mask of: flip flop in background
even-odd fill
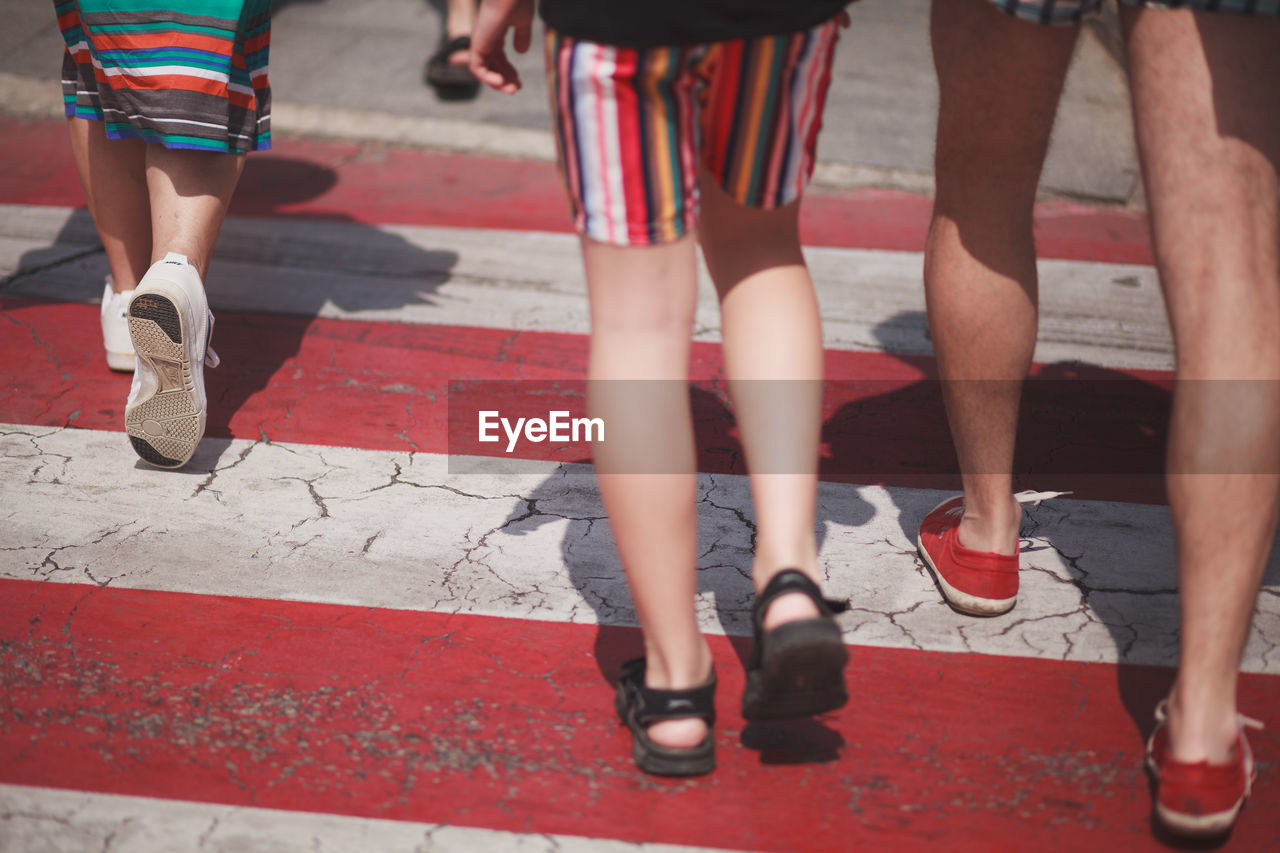
[[[451,56],[456,53],[470,50],[471,45],[470,36],[462,35],[452,39],[444,38],[436,52],[427,61],[423,79],[436,90],[438,96],[443,100],[462,100],[474,98],[478,92],[479,83],[466,64],[454,64],[449,61]]]

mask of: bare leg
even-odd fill
[[[146,183],[150,196],[152,243],[150,249],[150,263],[161,260],[169,251],[184,254],[203,280],[206,276],[213,249],[229,203],[244,164],[245,154],[230,154],[166,148],[160,145],[149,145],[146,150]]]
[[[68,121],[69,138],[86,201],[111,269],[113,288],[117,292],[132,290],[151,264],[152,239],[149,198],[146,177],[147,143],[140,140],[108,140],[102,122],[70,117]]]
[[[445,26],[447,38],[451,40],[456,37],[470,35],[473,29],[477,6],[477,0],[447,0],[447,5]],[[449,63],[465,65],[469,60],[468,53],[464,51],[451,54],[449,58]]]
[[[101,122],[72,118],[67,121],[71,145],[86,198],[109,262],[116,292],[133,289],[151,264],[171,251],[185,254],[203,278],[231,197],[243,167],[244,155],[171,149],[137,140],[109,140]]]
[[[1280,118],[1269,99],[1270,82],[1280,78],[1280,22],[1273,19],[1160,10],[1135,14],[1126,9],[1129,61],[1138,142],[1149,199],[1157,261],[1177,351],[1177,379],[1168,452],[1168,489],[1178,552],[1181,618],[1181,665],[1169,702],[1170,751],[1176,760],[1227,763],[1237,736],[1236,697],[1238,670],[1280,506],[1280,347],[1280,261],[1277,257]]]
[[[819,585],[815,529],[818,447],[821,427],[822,331],[816,296],[800,248],[797,202],[773,211],[739,207],[705,171],[699,178],[703,211],[699,232],[707,263],[720,296],[725,359],[735,411],[746,454],[758,526],[752,578],[759,593],[782,568],[798,568]],[[816,607],[805,595],[794,593],[778,597],[765,616],[766,629],[794,619],[819,616]]]
[[[591,305],[592,331],[589,374],[591,415],[604,419],[608,429],[606,444],[596,447],[595,462],[600,490],[631,590],[645,639],[647,686],[679,690],[705,684],[711,673],[711,656],[698,625],[695,611],[697,536],[693,431],[687,389],[689,349],[696,299],[696,271],[693,239],[687,237],[675,243],[652,247],[615,247],[583,239],[583,250]],[[693,747],[704,739],[708,728],[700,718],[656,722],[647,729],[653,741],[671,747]],[[657,473],[634,473],[647,460],[662,461]]]
[[[1076,36],[1075,28],[1039,27],[997,12],[987,0],[934,0],[931,25],[934,59],[941,90],[936,152],[937,195],[926,251],[924,279],[930,327],[944,388],[947,413],[963,479],[966,506],[957,534],[962,545],[980,551],[1010,554],[1016,552],[1020,511],[1012,498],[1012,468],[1021,385],[1031,363],[1036,335],[1038,286],[1032,231],[1032,210],[1059,95]]]

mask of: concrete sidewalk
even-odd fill
[[[526,90],[512,98],[484,89],[471,101],[443,102],[421,81],[425,62],[440,39],[444,0],[276,0],[271,63],[277,134],[323,136],[547,160],[553,156],[539,50],[518,59]],[[864,0],[849,7],[853,26],[842,35],[820,149],[816,184],[834,187],[875,186],[930,193],[937,92],[929,49],[928,0]],[[1122,69],[1106,46],[1113,43],[1106,20],[1084,30],[1068,81],[1042,183],[1042,194],[1108,204],[1141,203],[1127,89]],[[25,116],[61,115],[57,88],[62,42],[49,4],[1,0],[7,25],[0,32],[0,113]]]

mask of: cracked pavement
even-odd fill
[[[2,425],[0,448],[0,577],[128,588],[256,597],[603,625],[634,625],[635,617],[589,467],[526,462],[541,474],[449,474],[447,456],[207,439],[189,468],[177,474],[142,467],[118,433]],[[1060,498],[1026,509],[1020,603],[1008,615],[987,619],[965,617],[945,607],[914,549],[914,527],[943,494],[932,490],[824,484],[820,485],[818,531],[828,594],[850,600],[851,609],[840,618],[847,642],[861,645],[1083,661],[1173,665],[1177,650],[1177,617],[1169,520],[1165,507]],[[705,631],[748,635],[752,589],[747,573],[754,533],[747,480],[737,475],[700,475],[699,615]],[[1273,558],[1243,664],[1245,671],[1280,674],[1280,562]],[[51,523],[46,507],[55,505],[60,515]]]
[[[276,853],[349,853],[374,849],[380,853],[474,853],[479,850],[499,853],[695,853],[706,848],[653,844],[634,844],[604,839],[557,835],[531,835],[469,827],[305,813],[258,808],[173,801],[117,795],[91,795],[70,791],[45,790],[34,796],[29,789],[0,784],[0,842],[6,850],[36,852],[55,849],[46,845],[55,832],[62,850],[93,850],[102,853],[173,853],[182,849],[202,853],[248,853],[255,850]]]

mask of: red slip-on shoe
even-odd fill
[[[918,549],[948,603],[955,609],[967,614],[984,616],[997,615],[1008,611],[1015,605],[1019,583],[1018,578],[1019,561],[1018,554],[1006,555],[969,549],[958,542],[958,526],[963,515],[963,497],[957,496],[941,503],[925,517],[919,528]]]
[[[1015,605],[1019,583],[1018,579],[1019,561],[1017,553],[1009,555],[974,550],[961,545],[958,540],[958,526],[963,516],[963,497],[958,496],[945,501],[933,509],[921,523],[918,536],[918,549],[948,603],[956,610],[971,615],[987,616],[998,615],[1008,611]],[[1020,504],[1035,504],[1071,493],[1024,491],[1012,496]]]
[[[1185,836],[1206,837],[1221,835],[1230,830],[1250,793],[1252,784],[1256,777],[1256,766],[1244,731],[1245,727],[1261,729],[1262,725],[1259,721],[1240,715],[1241,728],[1235,751],[1235,760],[1226,764],[1211,764],[1207,761],[1183,762],[1172,759],[1168,753],[1168,739],[1166,701],[1162,699],[1155,711],[1157,726],[1148,741],[1146,763],[1157,782],[1155,810],[1160,822],[1171,831]]]

